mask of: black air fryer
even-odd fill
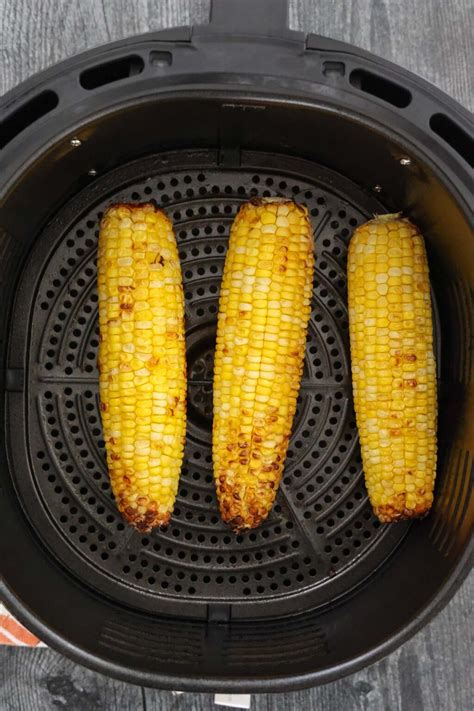
[[[354,671],[389,652],[415,632],[446,603],[469,571],[472,556],[474,401],[472,354],[473,327],[474,245],[469,207],[473,151],[468,112],[434,87],[394,65],[348,45],[286,29],[286,0],[213,0],[210,25],[172,29],[122,41],[74,57],[21,84],[0,101],[0,403],[0,557],[2,598],[13,613],[46,643],[91,668],[134,683],[194,691],[277,691],[323,683]],[[317,257],[313,307],[299,404],[282,484],[272,515],[259,529],[235,536],[220,520],[212,481],[211,444],[212,365],[219,291],[230,225],[240,205],[254,196],[288,196],[308,206],[314,230]],[[177,502],[170,527],[144,537],[123,523],[110,493],[98,410],[96,253],[99,219],[109,203],[156,200],[174,221],[182,264],[186,304],[189,391],[187,447]],[[431,270],[439,383],[439,461],[434,508],[424,520],[383,526],[373,517],[365,489],[351,394],[348,340],[346,261],[348,243],[354,228],[375,213],[403,210],[425,234]]]

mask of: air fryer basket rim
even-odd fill
[[[183,677],[145,672],[110,662],[105,663],[101,657],[89,654],[43,624],[30,609],[24,606],[17,596],[0,579],[0,597],[19,620],[43,641],[66,656],[94,671],[105,673],[119,680],[162,689],[195,692],[264,693],[292,691],[331,682],[354,673],[376,662],[401,646],[425,626],[447,605],[466,578],[474,564],[474,539],[470,542],[451,577],[437,593],[421,614],[389,639],[356,658],[351,658],[342,664],[299,676],[294,675],[290,677],[222,679],[200,675]]]
[[[226,28],[221,10],[225,5],[231,27],[233,19],[242,28],[240,16],[255,6],[251,0],[214,0],[213,23],[208,27],[176,29],[125,40],[87,52],[45,71],[9,92],[0,102],[0,113],[6,120],[31,97],[50,86],[60,95],[60,105],[10,141],[3,150],[6,162],[0,194],[7,195],[22,172],[48,148],[62,140],[78,134],[88,122],[127,104],[134,106],[151,98],[153,87],[164,99],[172,95],[195,96],[204,91],[209,98],[220,96],[250,104],[259,97],[268,102],[304,105],[347,115],[385,134],[389,133],[414,157],[430,164],[431,168],[449,188],[466,214],[469,201],[469,177],[465,157],[440,137],[428,131],[427,116],[434,111],[442,111],[465,130],[469,123],[468,113],[453,100],[414,75],[348,45],[312,36],[308,37],[283,29],[282,19],[286,6],[285,0],[259,0],[264,13],[257,13],[253,34],[258,35],[261,48],[282,47],[312,52],[319,62],[346,63],[352,73],[356,65],[376,69],[392,83],[397,78],[425,108],[422,116],[396,108],[337,79],[336,85],[325,74],[314,78],[297,74],[300,61],[289,67],[284,62],[276,68],[286,72],[286,78],[272,76],[269,90],[260,79],[268,76],[268,57],[262,56],[262,65],[250,72],[243,55],[229,51],[233,61],[242,65],[241,81],[229,82],[225,67],[221,76],[215,76],[213,48],[226,41]],[[92,669],[101,671],[123,680],[161,688],[200,691],[270,692],[296,689],[331,681],[351,673],[379,659],[408,639],[436,614],[450,599],[468,574],[472,565],[474,541],[472,537],[442,586],[417,615],[383,642],[336,665],[321,667],[316,671],[288,676],[222,677],[203,674],[182,676],[145,670],[120,664],[87,651],[44,624],[41,618],[0,578],[0,596],[19,619],[43,640],[66,655]],[[132,55],[147,57],[150,51],[157,53],[159,62],[165,62],[169,79],[160,67],[158,76],[145,68],[143,73],[87,94],[78,87],[78,76],[101,62]],[[170,51],[176,57],[187,55],[193,42],[199,50],[196,65],[185,75],[179,61],[168,64]],[[288,74],[302,80],[289,85]],[[79,104],[83,115],[72,121]],[[191,88],[196,80],[206,83],[199,88]],[[270,5],[277,9],[273,17],[269,11]]]

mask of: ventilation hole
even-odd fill
[[[467,132],[449,117],[440,113],[436,113],[430,119],[429,123],[431,130],[443,140],[467,162],[472,167],[474,167],[474,142]]]
[[[22,105],[2,122],[0,134],[0,148],[3,148],[23,131],[57,107],[59,102],[58,94],[50,90],[47,90],[34,97]]]
[[[378,98],[399,108],[406,108],[411,102],[411,93],[405,88],[379,75],[363,70],[354,70],[350,75],[349,80],[352,85],[362,91]]]
[[[141,74],[144,68],[144,62],[142,58],[136,55],[133,55],[128,57],[116,59],[116,60],[98,65],[82,72],[80,76],[80,83],[83,88],[87,90],[93,90],[105,85]]]

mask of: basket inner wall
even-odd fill
[[[403,607],[407,618],[435,592],[460,555],[472,525],[469,512],[472,428],[471,371],[468,346],[471,330],[467,265],[453,243],[466,244],[469,227],[454,199],[425,165],[400,177],[400,147],[370,130],[336,118],[328,133],[327,116],[313,116],[311,131],[307,110],[292,108],[291,122],[302,126],[282,152],[282,125],[290,117],[278,106],[272,119],[258,111],[239,125],[237,154],[235,121],[212,103],[196,106],[141,107],[125,121],[132,143],[123,133],[124,116],[98,120],[80,150],[66,155],[58,146],[19,183],[7,202],[3,228],[5,312],[16,281],[16,303],[9,323],[8,354],[5,346],[6,382],[4,422],[9,461],[1,473],[12,478],[28,522],[40,533],[41,543],[77,580],[126,608],[199,619],[279,616],[319,608],[318,631],[331,614],[326,606],[360,585],[390,599],[389,588],[381,583],[399,569],[416,571],[419,555],[435,563],[436,573],[415,588]],[[230,223],[240,203],[252,195],[289,195],[309,205],[315,231],[317,256],[314,307],[309,336],[304,381],[286,470],[275,510],[263,528],[236,538],[219,521],[211,478],[210,449],[210,384],[219,283]],[[182,259],[188,322],[189,412],[188,444],[176,514],[167,532],[144,537],[123,528],[108,490],[97,405],[95,255],[98,221],[105,206],[115,199],[137,202],[154,198],[173,218]],[[402,204],[425,231],[430,258],[436,313],[440,375],[440,465],[434,511],[425,521],[380,528],[371,515],[364,488],[350,392],[345,285],[345,255],[351,231],[374,212]],[[184,147],[180,114],[199,111],[202,119]],[[357,155],[347,149],[355,143],[358,153],[372,156],[359,164],[359,186],[353,182]],[[157,122],[168,129],[151,144],[146,126]],[[30,194],[35,208],[28,217],[17,207]],[[313,144],[318,131],[329,137],[323,150]],[[380,202],[369,188],[378,183],[385,187]],[[91,181],[87,171],[96,166],[105,175]],[[441,198],[445,209],[435,222],[432,216]],[[157,146],[180,151],[156,153]]]

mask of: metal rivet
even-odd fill
[[[373,191],[377,193],[381,193],[382,191],[382,186],[378,184],[377,184],[373,186]]]
[[[401,165],[405,167],[410,166],[412,162],[410,158],[406,157],[402,157],[399,162],[400,162]]]
[[[73,137],[70,141],[70,145],[74,148],[77,148],[81,146],[82,145],[82,141],[78,138],[77,137]]]
[[[93,177],[97,176],[97,170],[95,169],[90,169],[88,172],[88,176]]]

